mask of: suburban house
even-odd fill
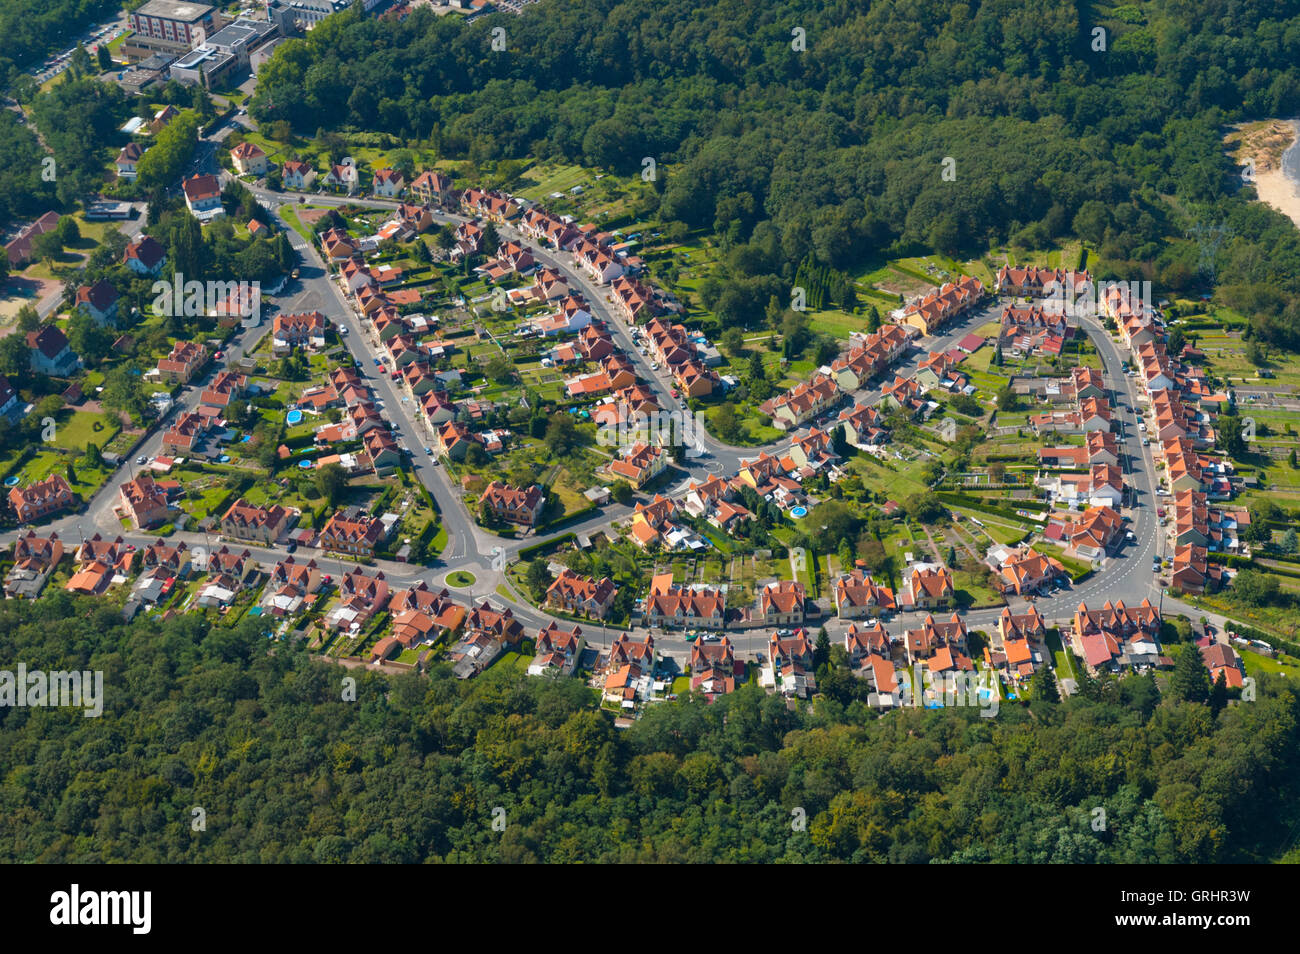
[[[182,181],[182,189],[187,207],[192,214],[201,221],[206,221],[225,215],[221,200],[221,186],[216,176],[209,174],[197,174]]]
[[[484,491],[479,500],[480,514],[490,514],[503,521],[529,526],[535,525],[541,514],[545,499],[540,487],[536,483],[525,488],[515,488],[498,481],[493,481]]]
[[[227,510],[220,520],[220,533],[226,537],[269,545],[274,544],[289,528],[293,512],[277,504],[270,507],[250,506],[240,497]]]
[[[346,515],[340,512],[330,517],[320,534],[318,544],[322,550],[344,553],[365,558],[373,558],[375,549],[386,538],[386,529],[381,520],[364,514]]]
[[[425,171],[415,178],[409,187],[411,195],[427,205],[445,207],[451,205],[454,201],[453,181],[450,177],[435,171]]]
[[[940,565],[916,563],[904,573],[904,582],[898,597],[899,606],[905,609],[925,609],[946,608],[956,598],[952,574],[948,568]]]
[[[638,701],[646,701],[652,693],[652,681],[656,660],[653,637],[648,636],[642,641],[632,639],[623,632],[613,643],[607,656],[603,700],[627,709],[634,709]]]
[[[581,657],[586,644],[580,627],[576,626],[566,630],[560,627],[557,622],[551,621],[546,627],[540,630],[535,641],[536,652],[533,660],[528,669],[528,675],[539,675],[552,673],[563,676],[572,675]]]
[[[905,632],[905,643],[908,661],[913,664],[924,662],[931,672],[974,671],[974,666],[967,655],[968,635],[965,623],[955,612],[947,621],[938,622],[928,613],[919,628]]]
[[[1100,560],[1123,534],[1123,517],[1110,505],[1090,506],[1078,518],[1065,525],[1061,538],[1067,545],[1067,554],[1091,561]]]
[[[377,614],[387,607],[390,597],[390,587],[382,571],[371,576],[360,570],[354,570],[344,575],[339,584],[338,595],[339,601],[324,618],[324,623],[328,628],[338,631],[357,632]]]
[[[997,569],[1001,578],[1000,583],[1004,593],[1010,593],[1019,596],[1040,593],[1051,588],[1057,579],[1067,576],[1064,566],[1058,560],[1042,555],[1027,546],[1019,549],[1005,553]]]
[[[374,428],[367,431],[362,438],[364,449],[371,462],[371,466],[376,474],[382,476],[392,473],[401,462],[401,454],[398,443],[391,433],[386,428]]]
[[[662,448],[641,442],[635,444],[619,452],[604,469],[612,477],[626,481],[634,488],[639,489],[654,479],[666,469],[669,457]]]
[[[208,353],[205,347],[197,342],[177,341],[168,356],[159,360],[157,367],[160,380],[167,384],[188,383],[194,376],[208,361]]]
[[[323,180],[324,185],[332,189],[339,190],[351,196],[359,189],[359,173],[354,163],[347,161],[342,164],[331,165]]]
[[[798,427],[834,406],[841,398],[841,393],[833,378],[822,375],[815,375],[810,381],[801,383],[782,395],[763,404],[762,410],[771,416],[774,427],[784,431]]]
[[[1183,545],[1177,547],[1174,552],[1171,586],[1184,593],[1201,594],[1215,591],[1222,585],[1224,578],[1223,569],[1220,565],[1208,563],[1208,550],[1204,546]]]
[[[548,588],[544,605],[573,614],[602,619],[607,615],[618,590],[611,579],[606,577],[598,581],[578,575],[566,567]]]
[[[265,152],[254,143],[245,141],[236,146],[230,153],[232,163],[239,174],[260,177],[266,174],[268,170],[268,160]]]
[[[287,617],[295,615],[302,610],[308,599],[318,593],[323,583],[323,574],[314,560],[299,564],[292,555],[274,565],[270,573],[261,603],[264,612],[276,617]]]
[[[788,697],[807,698],[816,688],[813,644],[804,630],[798,629],[791,636],[785,637],[775,633],[769,637],[767,661],[761,670],[759,682],[761,686],[777,691]]]
[[[39,596],[51,574],[63,557],[64,548],[56,532],[46,537],[38,537],[34,531],[28,531],[25,536],[19,536],[15,542],[13,552],[13,566],[5,577],[4,590],[7,598],[35,599]]]
[[[135,529],[148,529],[167,522],[169,516],[168,493],[158,485],[150,474],[142,474],[134,479],[124,482],[119,489],[122,510],[126,515]]]
[[[400,171],[388,168],[381,168],[374,172],[372,178],[372,190],[375,197],[396,198],[405,190],[406,185],[404,177]]]
[[[65,477],[57,473],[24,487],[13,487],[8,494],[9,501],[20,524],[30,523],[73,506],[76,499]]]
[[[1013,614],[1010,609],[1004,607],[998,621],[996,639],[993,647],[985,647],[985,660],[989,667],[1003,672],[1015,680],[1028,678],[1043,664],[1046,635],[1046,622],[1032,603],[1024,614]]]
[[[885,616],[898,610],[893,590],[877,584],[865,569],[858,567],[848,573],[841,575],[836,581],[834,599],[839,618],[853,620],[871,617]]]
[[[326,321],[324,316],[319,310],[295,314],[277,314],[272,325],[273,339],[273,354],[278,357],[283,357],[296,348],[308,348],[319,350],[325,347],[325,337]]]
[[[1221,676],[1227,688],[1241,688],[1244,684],[1245,671],[1242,658],[1231,645],[1213,641],[1211,644],[1200,648],[1201,657],[1209,671],[1211,683],[1216,684]]]
[[[150,236],[143,236],[138,240],[127,245],[123,255],[123,263],[134,273],[143,277],[155,277],[160,273],[166,262],[165,250],[162,245]]]
[[[1068,293],[1077,297],[1090,293],[1092,279],[1087,269],[1078,271],[1062,268],[1053,268],[1003,266],[996,272],[995,292],[1000,295],[1039,297]]]
[[[66,377],[72,374],[82,366],[81,358],[71,350],[68,340],[61,329],[53,324],[48,324],[36,331],[28,332],[26,340],[31,357],[31,367],[34,372],[59,377]]]
[[[708,637],[701,635],[692,643],[690,660],[691,672],[691,691],[700,693],[710,702],[719,695],[724,695],[735,690],[738,678],[743,678],[744,663],[736,660],[733,645],[728,637]]]
[[[290,160],[283,163],[281,171],[281,182],[284,189],[295,191],[303,191],[309,188],[317,176],[315,169],[305,162]]]
[[[966,313],[984,298],[984,288],[980,280],[971,276],[963,276],[955,283],[946,283],[937,290],[906,306],[898,319],[899,323],[917,329],[924,336],[934,335],[945,324]]]
[[[724,592],[704,587],[675,586],[672,581],[672,573],[656,575],[651,582],[649,595],[644,599],[644,624],[651,627],[698,628],[722,630],[726,623],[726,601]]]
[[[769,626],[802,625],[805,617],[805,605],[806,593],[804,584],[796,580],[777,580],[763,586],[759,591],[759,612],[763,622]]]
[[[1139,606],[1129,607],[1121,600],[1114,603],[1108,600],[1100,609],[1090,609],[1086,603],[1080,603],[1075,613],[1071,638],[1072,649],[1081,656],[1089,672],[1117,671],[1123,667],[1153,667],[1160,664],[1160,650],[1158,639],[1161,622],[1159,613],[1149,600],[1144,599]]]
[[[249,382],[246,376],[230,370],[220,370],[200,393],[200,405],[208,407],[224,409],[245,393]]]
[[[127,179],[134,179],[137,174],[137,163],[144,153],[144,149],[139,143],[131,142],[123,147],[115,161],[115,167],[120,178]]]

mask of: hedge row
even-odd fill
[[[576,542],[576,535],[570,532],[552,539],[536,543],[520,549],[518,553],[518,562],[530,559],[534,556],[546,552],[550,552],[568,542]]]

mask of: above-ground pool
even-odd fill
[[[296,409],[289,410],[286,416],[286,423],[292,426],[301,423],[303,417],[303,413],[300,409]]]
[[[4,485],[8,487],[17,486],[21,479],[17,475],[13,475],[4,480]]]
[[[229,463],[230,459],[229,455],[223,454],[219,456],[218,461],[220,463]]]
[[[796,506],[790,510],[790,515],[795,518],[804,518],[807,514],[807,508],[803,506]]]
[[[303,469],[311,469],[314,465],[313,461],[309,460],[301,460],[298,466]]]

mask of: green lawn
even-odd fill
[[[114,415],[76,411],[66,420],[59,421],[56,427],[55,437],[51,444],[62,449],[80,452],[84,450],[87,444],[93,443],[101,449],[111,441],[121,429],[120,420]]]

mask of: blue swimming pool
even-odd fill
[[[302,469],[311,469],[314,465],[313,461],[309,460],[301,460],[298,466]]]
[[[803,506],[796,506],[790,510],[790,515],[795,518],[804,518],[807,514],[807,508]]]
[[[299,409],[291,409],[286,416],[286,422],[292,426],[301,423],[303,416],[303,412]]]

